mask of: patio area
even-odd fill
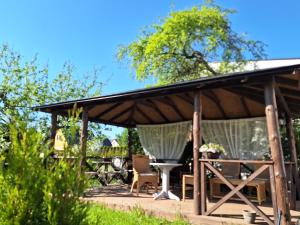
[[[191,168],[194,199],[183,202],[177,202],[169,200],[153,200],[151,195],[142,195],[137,198],[129,193],[128,187],[114,187],[110,186],[91,192],[89,199],[124,208],[139,206],[152,213],[166,215],[172,217],[181,214],[189,218],[194,224],[242,223],[242,210],[251,209],[262,218],[257,220],[272,225],[279,224],[290,225],[290,211],[293,218],[300,213],[293,211],[296,207],[296,200],[300,200],[300,182],[297,150],[293,122],[300,117],[300,65],[288,66],[208,77],[195,80],[133,91],[51,104],[36,107],[36,110],[51,113],[51,143],[54,143],[59,119],[70,116],[73,109],[80,109],[82,124],[80,137],[81,165],[88,169],[87,157],[88,123],[93,122],[128,128],[128,171],[134,171],[137,178],[141,183],[136,182],[137,190],[142,185],[142,173],[145,178],[157,176],[145,170],[139,171],[134,164],[134,148],[131,130],[136,129],[145,154],[149,156],[147,162],[140,165],[157,166],[162,173],[162,192],[156,196],[167,198],[173,198],[172,192],[169,192],[169,170],[174,167],[187,165],[188,156],[192,159]],[[215,183],[226,185],[229,190],[227,194],[222,196],[217,193],[221,199],[212,203],[206,201],[207,197],[208,178],[206,171],[213,174]],[[249,197],[243,193],[243,189],[251,187],[256,188],[258,202],[265,200],[266,186],[270,187],[268,191],[272,200],[258,207]],[[224,174],[228,162],[243,165],[243,171],[231,170],[229,174]],[[238,202],[229,202],[233,197],[237,197],[244,201],[245,205]],[[208,157],[209,150],[213,153],[225,153],[214,157]],[[287,144],[285,152],[282,143],[281,137],[285,137]],[[264,181],[257,181],[266,171],[268,175]],[[202,152],[203,144],[214,144]],[[188,143],[191,144],[186,156],[185,151]],[[217,149],[216,145],[223,148],[223,151]],[[248,164],[252,164],[254,168],[248,168]],[[95,175],[101,175],[98,170]],[[282,135],[283,130],[287,135]],[[254,166],[259,163],[260,167]]]
[[[144,189],[137,197],[135,193],[130,193],[130,186],[126,185],[110,185],[103,187],[95,187],[91,189],[86,193],[85,200],[99,203],[107,205],[109,207],[122,210],[129,210],[138,207],[144,210],[148,214],[154,215],[160,217],[166,218],[170,220],[174,219],[179,216],[183,217],[192,224],[223,224],[245,224],[243,220],[242,210],[251,210],[249,206],[239,201],[229,201],[225,203],[210,216],[200,216],[194,215],[193,210],[192,190],[187,192],[187,200],[178,202],[174,200],[153,200],[152,194],[154,190],[150,189],[148,195]],[[259,207],[264,213],[272,218],[273,212],[272,203],[268,201],[260,206]],[[300,219],[300,201],[298,201],[296,211],[291,209],[292,222],[294,222],[298,219]],[[267,224],[263,219],[257,216],[254,224]],[[181,191],[180,187],[174,187],[173,190],[181,199]],[[214,205],[218,201],[214,199],[213,201],[208,201],[207,204],[208,208]]]

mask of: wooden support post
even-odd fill
[[[132,159],[133,142],[132,137],[133,139],[132,135],[133,137],[133,132],[132,128],[127,128],[128,130],[128,158],[131,159]]]
[[[296,190],[297,196],[300,200],[300,183],[298,170],[297,153],[295,135],[292,120],[292,118],[288,117],[286,120],[287,137],[288,137],[290,151],[291,157],[291,161],[295,163],[293,167],[293,172],[296,186]]]
[[[194,204],[193,209],[194,207],[194,213],[195,215],[199,215],[201,213],[200,196],[199,188],[200,184],[199,162],[199,148],[201,144],[201,120],[202,110],[201,93],[200,91],[196,91],[194,95],[194,103],[193,124],[193,159],[194,169],[193,167],[194,175],[194,188],[193,195],[194,201],[193,199]]]
[[[57,128],[57,114],[58,113],[54,112],[51,115],[51,127],[50,142],[50,147],[54,147],[56,134]]]
[[[131,171],[132,169],[132,158],[133,142],[133,132],[132,128],[128,128],[128,171]],[[131,183],[132,179],[132,174],[133,176],[132,172],[128,172],[127,183]]]
[[[200,165],[200,173],[201,173],[200,177],[201,183],[200,182],[201,189],[200,187],[201,195],[201,215],[205,215],[205,214],[207,210],[207,206],[206,202],[207,198],[207,191],[206,193],[207,188],[206,175],[206,170],[204,162],[201,162]]]
[[[268,134],[272,158],[274,162],[275,185],[276,189],[276,195],[278,210],[281,215],[281,225],[288,225],[291,223],[290,212],[288,202],[286,175],[285,171],[283,154],[280,137],[278,117],[276,100],[275,93],[274,84],[272,80],[266,84],[264,89],[266,109],[266,114]]]
[[[83,167],[85,166],[86,162],[86,148],[87,144],[88,128],[88,110],[85,106],[83,109],[82,116],[82,125],[80,141],[80,148],[81,152],[80,157],[80,166]]]
[[[276,193],[275,181],[274,170],[273,165],[270,165],[269,168],[270,181],[271,195],[273,209],[274,217],[274,224],[278,224],[278,213]]]

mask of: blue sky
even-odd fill
[[[145,83],[134,81],[130,75],[130,69],[118,63],[115,56],[119,45],[129,43],[136,38],[142,28],[153,23],[166,16],[172,7],[176,10],[187,9],[204,1],[188,0],[153,0],[149,1],[143,0],[110,1],[98,0],[79,0],[75,1],[67,0],[35,0],[19,1],[15,0],[5,1],[0,0],[0,43],[6,43],[15,50],[19,52],[26,58],[30,59],[37,53],[40,64],[49,64],[50,74],[56,74],[60,69],[65,61],[70,61],[76,68],[76,75],[90,72],[95,68],[102,69],[98,79],[107,83],[103,90],[103,94],[118,92],[144,87]],[[299,41],[300,33],[299,25],[300,21],[299,13],[300,9],[300,1],[296,0],[277,1],[267,0],[262,1],[256,0],[247,1],[227,0],[217,0],[214,2],[223,7],[236,9],[237,13],[230,17],[234,30],[240,33],[246,32],[249,38],[262,41],[268,45],[266,49],[269,58],[300,57],[300,45]]]

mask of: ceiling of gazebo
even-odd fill
[[[300,65],[289,66],[239,73],[225,75],[212,77],[160,87],[139,90],[111,95],[76,100],[35,107],[38,110],[51,113],[55,112],[61,115],[67,115],[69,110],[73,108],[75,103],[78,107],[87,107],[89,120],[102,123],[127,127],[133,127],[137,124],[158,124],[192,120],[193,114],[194,91],[202,90],[202,101],[203,113],[202,115],[204,119],[223,119],[257,117],[265,115],[264,98],[264,86],[267,81],[274,78],[276,85],[276,91],[278,102],[279,113],[283,112],[287,112],[295,118],[300,118]]]

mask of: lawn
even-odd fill
[[[86,221],[88,225],[137,225],[135,224],[142,225],[180,225],[189,225],[189,223],[181,218],[179,218],[171,222],[165,219],[158,218],[150,215],[145,214],[143,210],[139,208],[136,208],[130,211],[124,212],[126,211],[115,210],[102,205],[92,204],[88,206]]]

